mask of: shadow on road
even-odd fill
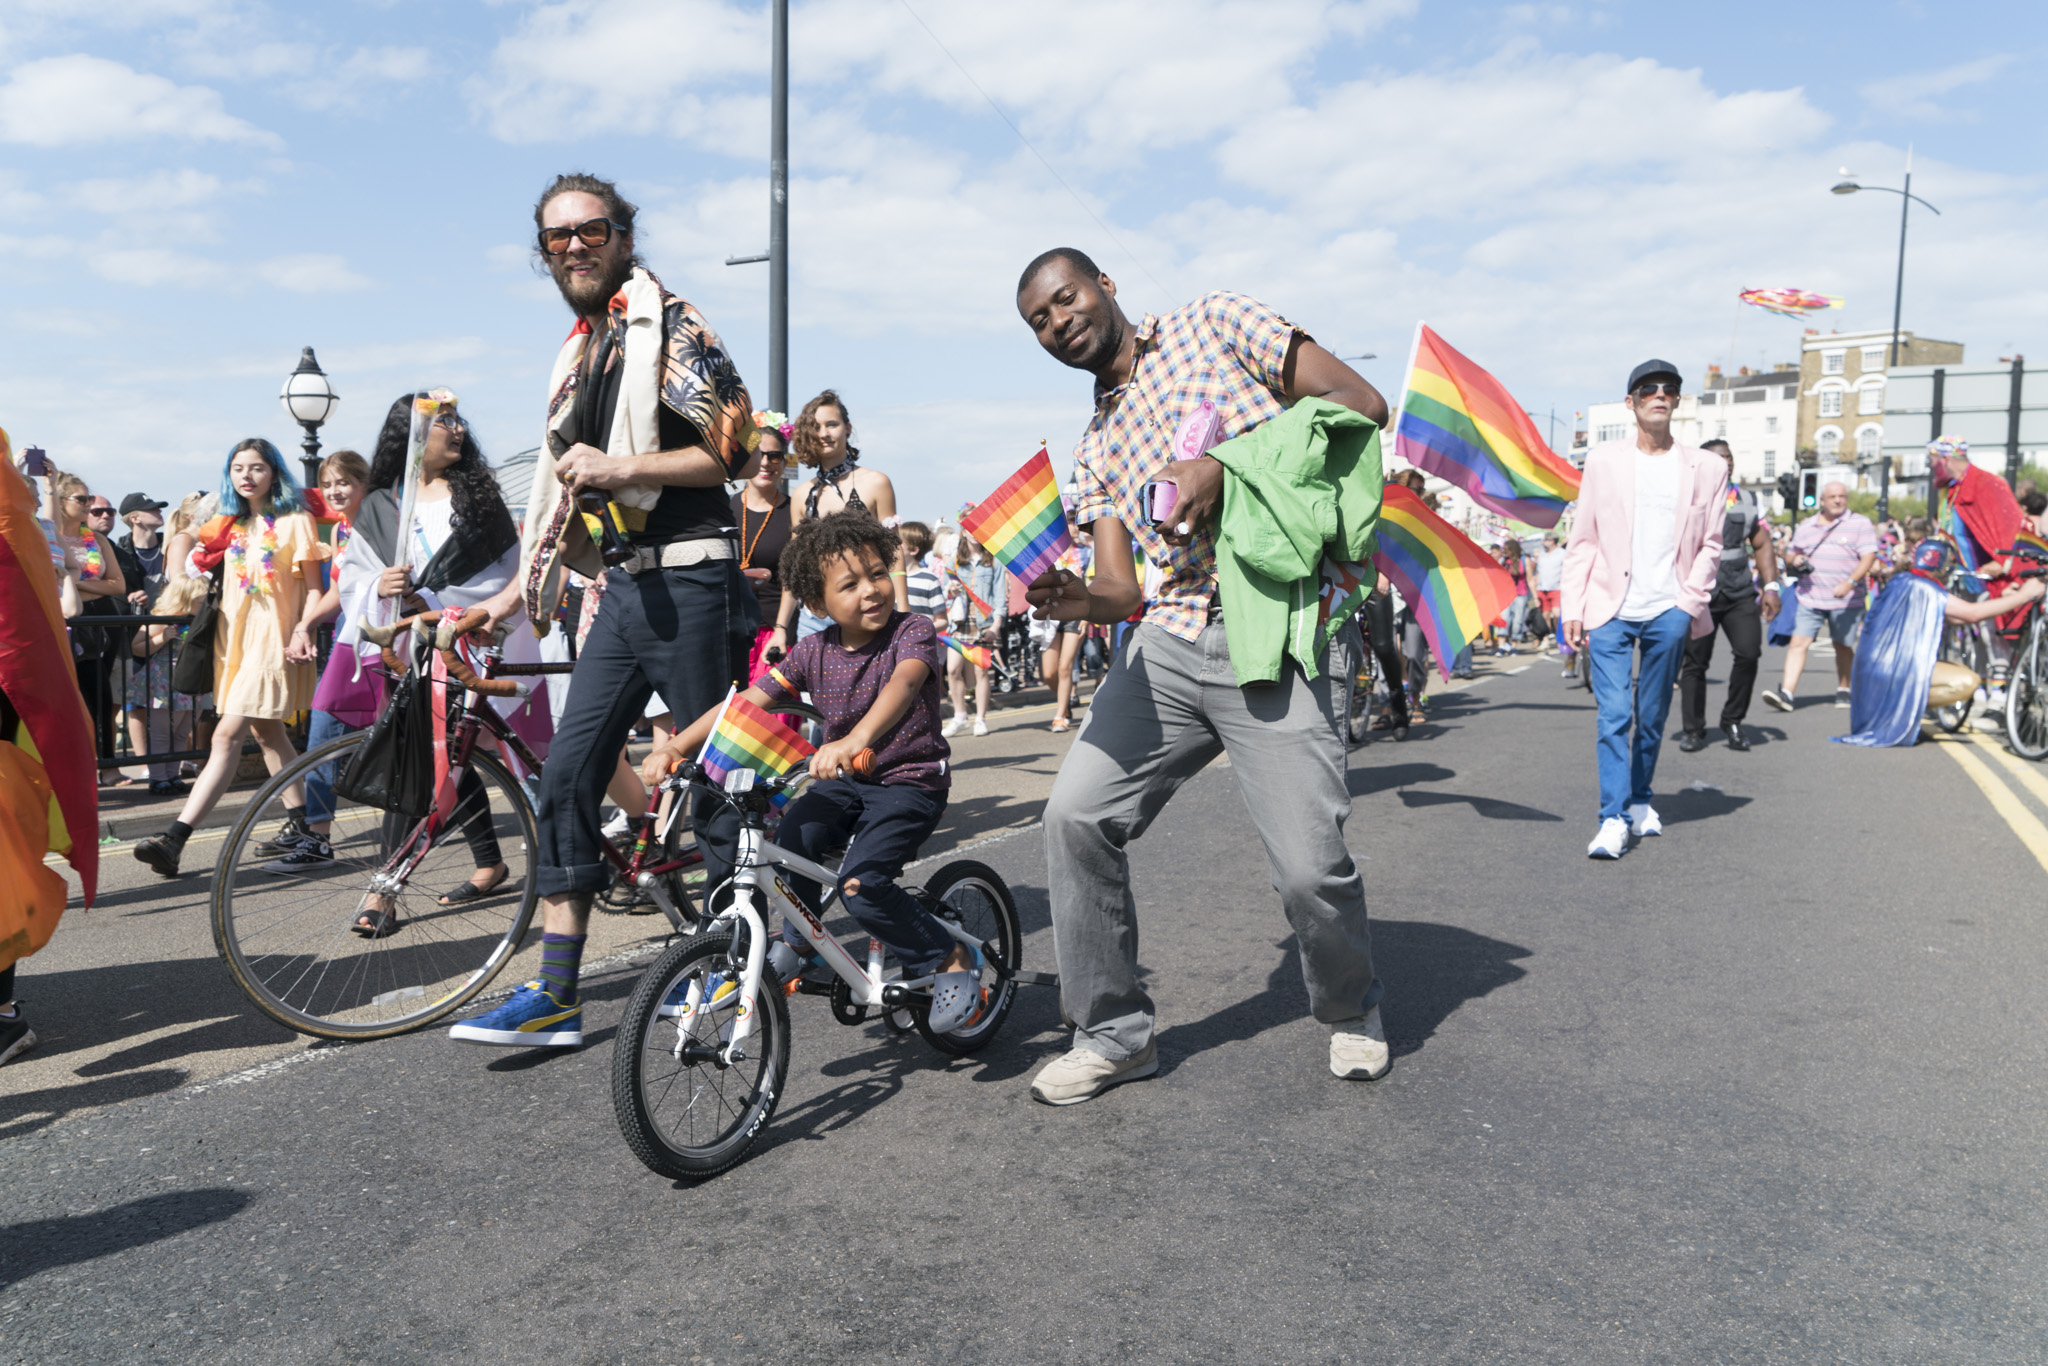
[[[1658,800],[1658,813],[1665,825],[1728,815],[1749,804],[1753,798],[1728,794],[1724,792],[1682,789]]]
[[[177,1060],[207,1051],[269,1045],[293,1040],[294,1033],[256,1013],[217,957],[119,963],[100,967],[41,973],[21,978],[20,994],[34,1006],[36,1019],[52,1026],[38,1057],[83,1051],[173,1026],[204,1025],[168,1037],[144,1041],[80,1067],[79,1075],[100,1075]]]
[[[49,1125],[74,1110],[95,1108],[177,1088],[188,1074],[181,1068],[165,1069],[0,1096],[0,1140],[22,1136]]]
[[[1390,763],[1382,766],[1354,766],[1347,775],[1347,784],[1350,794],[1355,798],[1421,783],[1444,781],[1458,776],[1456,771],[1427,762]]]
[[[0,1286],[17,1283],[41,1271],[93,1260],[159,1241],[232,1217],[249,1204],[253,1195],[241,1190],[209,1188],[154,1195],[95,1213],[22,1222],[0,1228]]]
[[[1563,818],[1552,813],[1500,799],[1440,792],[1404,791],[1398,794],[1405,805],[1412,808],[1464,803],[1469,804],[1477,814],[1488,819],[1520,821],[1562,822]]]

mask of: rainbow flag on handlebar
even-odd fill
[[[723,787],[727,773],[747,768],[764,778],[782,777],[806,761],[816,749],[778,718],[737,694],[730,694],[698,758],[710,783]]]

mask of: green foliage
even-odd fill
[[[1909,517],[1923,516],[1927,513],[1924,499],[1894,495],[1890,501],[1890,517],[1902,521]],[[1858,492],[1850,495],[1849,502],[1850,510],[1875,520],[1877,496],[1874,492]]]
[[[2019,477],[2020,482],[2031,480],[2037,489],[2048,491],[2048,469],[2033,461],[2026,461],[2020,466]]]

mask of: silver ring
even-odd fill
[[[1190,523],[1184,521],[1177,524],[1175,530],[1177,535],[1186,536],[1191,533],[1191,527]]]

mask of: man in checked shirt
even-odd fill
[[[1389,1068],[1361,878],[1342,836],[1350,807],[1343,747],[1333,728],[1327,688],[1311,685],[1297,666],[1271,687],[1239,688],[1233,677],[1211,531],[1221,499],[1224,471],[1214,459],[1173,462],[1170,446],[1184,414],[1206,398],[1218,404],[1224,440],[1254,428],[1305,396],[1322,397],[1384,424],[1388,406],[1373,386],[1264,304],[1241,295],[1214,292],[1166,315],[1132,323],[1118,305],[1115,285],[1084,253],[1061,247],[1031,261],[1018,282],[1018,308],[1046,351],[1061,363],[1094,374],[1095,414],[1076,451],[1074,524],[1093,533],[1096,572],[1092,582],[1055,568],[1030,585],[1029,602],[1048,618],[1109,624],[1125,620],[1142,602],[1132,557],[1133,539],[1164,575],[1129,645],[1099,689],[1056,781],[1044,817],[1051,904],[1065,1015],[1075,1024],[1074,1048],[1035,1077],[1031,1094],[1045,1104],[1075,1104],[1157,1071],[1153,1003],[1138,982],[1136,913],[1125,851],[1182,783],[1226,751],[1268,855],[1274,885],[1299,940],[1305,982],[1315,1018],[1331,1026],[1330,1067],[1338,1078],[1377,1078]],[[1139,490],[1153,479],[1175,481],[1179,499],[1168,526],[1150,524]]]

